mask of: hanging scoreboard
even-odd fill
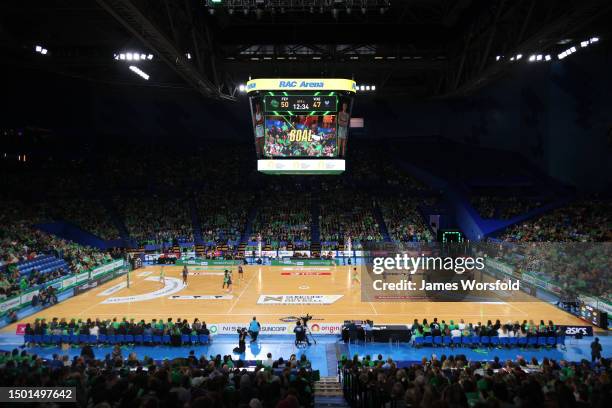
[[[354,81],[345,79],[257,79],[247,82],[247,91],[249,95],[258,161],[258,171],[270,174],[338,174],[343,172],[351,110],[356,87]]]

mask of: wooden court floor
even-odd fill
[[[233,273],[233,287],[230,293],[223,289],[223,267],[190,266],[187,286],[182,285],[181,266],[163,266],[165,281],[160,281],[160,266],[148,266],[131,273],[131,283],[129,288],[125,287],[127,282],[126,276],[119,277],[100,286],[23,319],[20,323],[32,322],[37,318],[92,318],[109,319],[114,317],[150,320],[154,318],[184,318],[191,321],[196,317],[209,323],[246,323],[255,315],[261,323],[282,323],[281,319],[290,316],[313,315],[316,321],[327,323],[339,323],[349,319],[371,319],[376,324],[411,323],[413,319],[434,318],[457,321],[462,318],[467,322],[475,322],[499,319],[503,322],[527,319],[536,321],[552,319],[557,324],[586,325],[583,321],[551,305],[525,295],[527,302],[480,303],[476,302],[438,302],[416,301],[379,303],[375,302],[362,302],[360,284],[352,280],[350,266],[320,266],[314,267],[300,266],[244,266],[244,276],[240,278],[237,272]],[[330,304],[260,304],[261,296],[297,295],[335,295],[339,298]],[[2,330],[14,333],[14,324]]]

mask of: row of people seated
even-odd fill
[[[447,324],[444,319],[439,322],[435,317],[430,324],[427,319],[423,319],[421,324],[416,318],[411,326],[412,337],[435,336],[466,337],[471,336],[508,337],[550,336],[554,336],[558,335],[557,328],[550,319],[546,325],[542,319],[538,325],[532,320],[523,320],[522,324],[517,321],[502,324],[498,318],[493,324],[492,320],[488,320],[486,324],[479,322],[477,324],[467,323],[462,318],[457,324],[452,320]]]

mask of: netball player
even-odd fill
[[[165,279],[164,266],[162,265],[160,269],[159,281],[164,283],[165,285]]]
[[[238,268],[239,279],[242,280],[243,278],[243,270],[242,265],[239,265]]]
[[[185,264],[182,272],[183,284],[185,286],[187,286],[188,272],[187,264],[186,266]]]
[[[231,273],[229,270],[225,270],[223,284],[222,288],[224,289],[227,288],[227,292],[231,292],[232,281],[231,277]]]
[[[360,277],[356,267],[354,267],[352,271],[352,283],[355,283],[360,284]]]

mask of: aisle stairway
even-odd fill
[[[337,377],[321,377],[321,379],[314,384],[315,407],[346,407],[350,406],[346,402],[343,396],[342,384],[339,381]]]

